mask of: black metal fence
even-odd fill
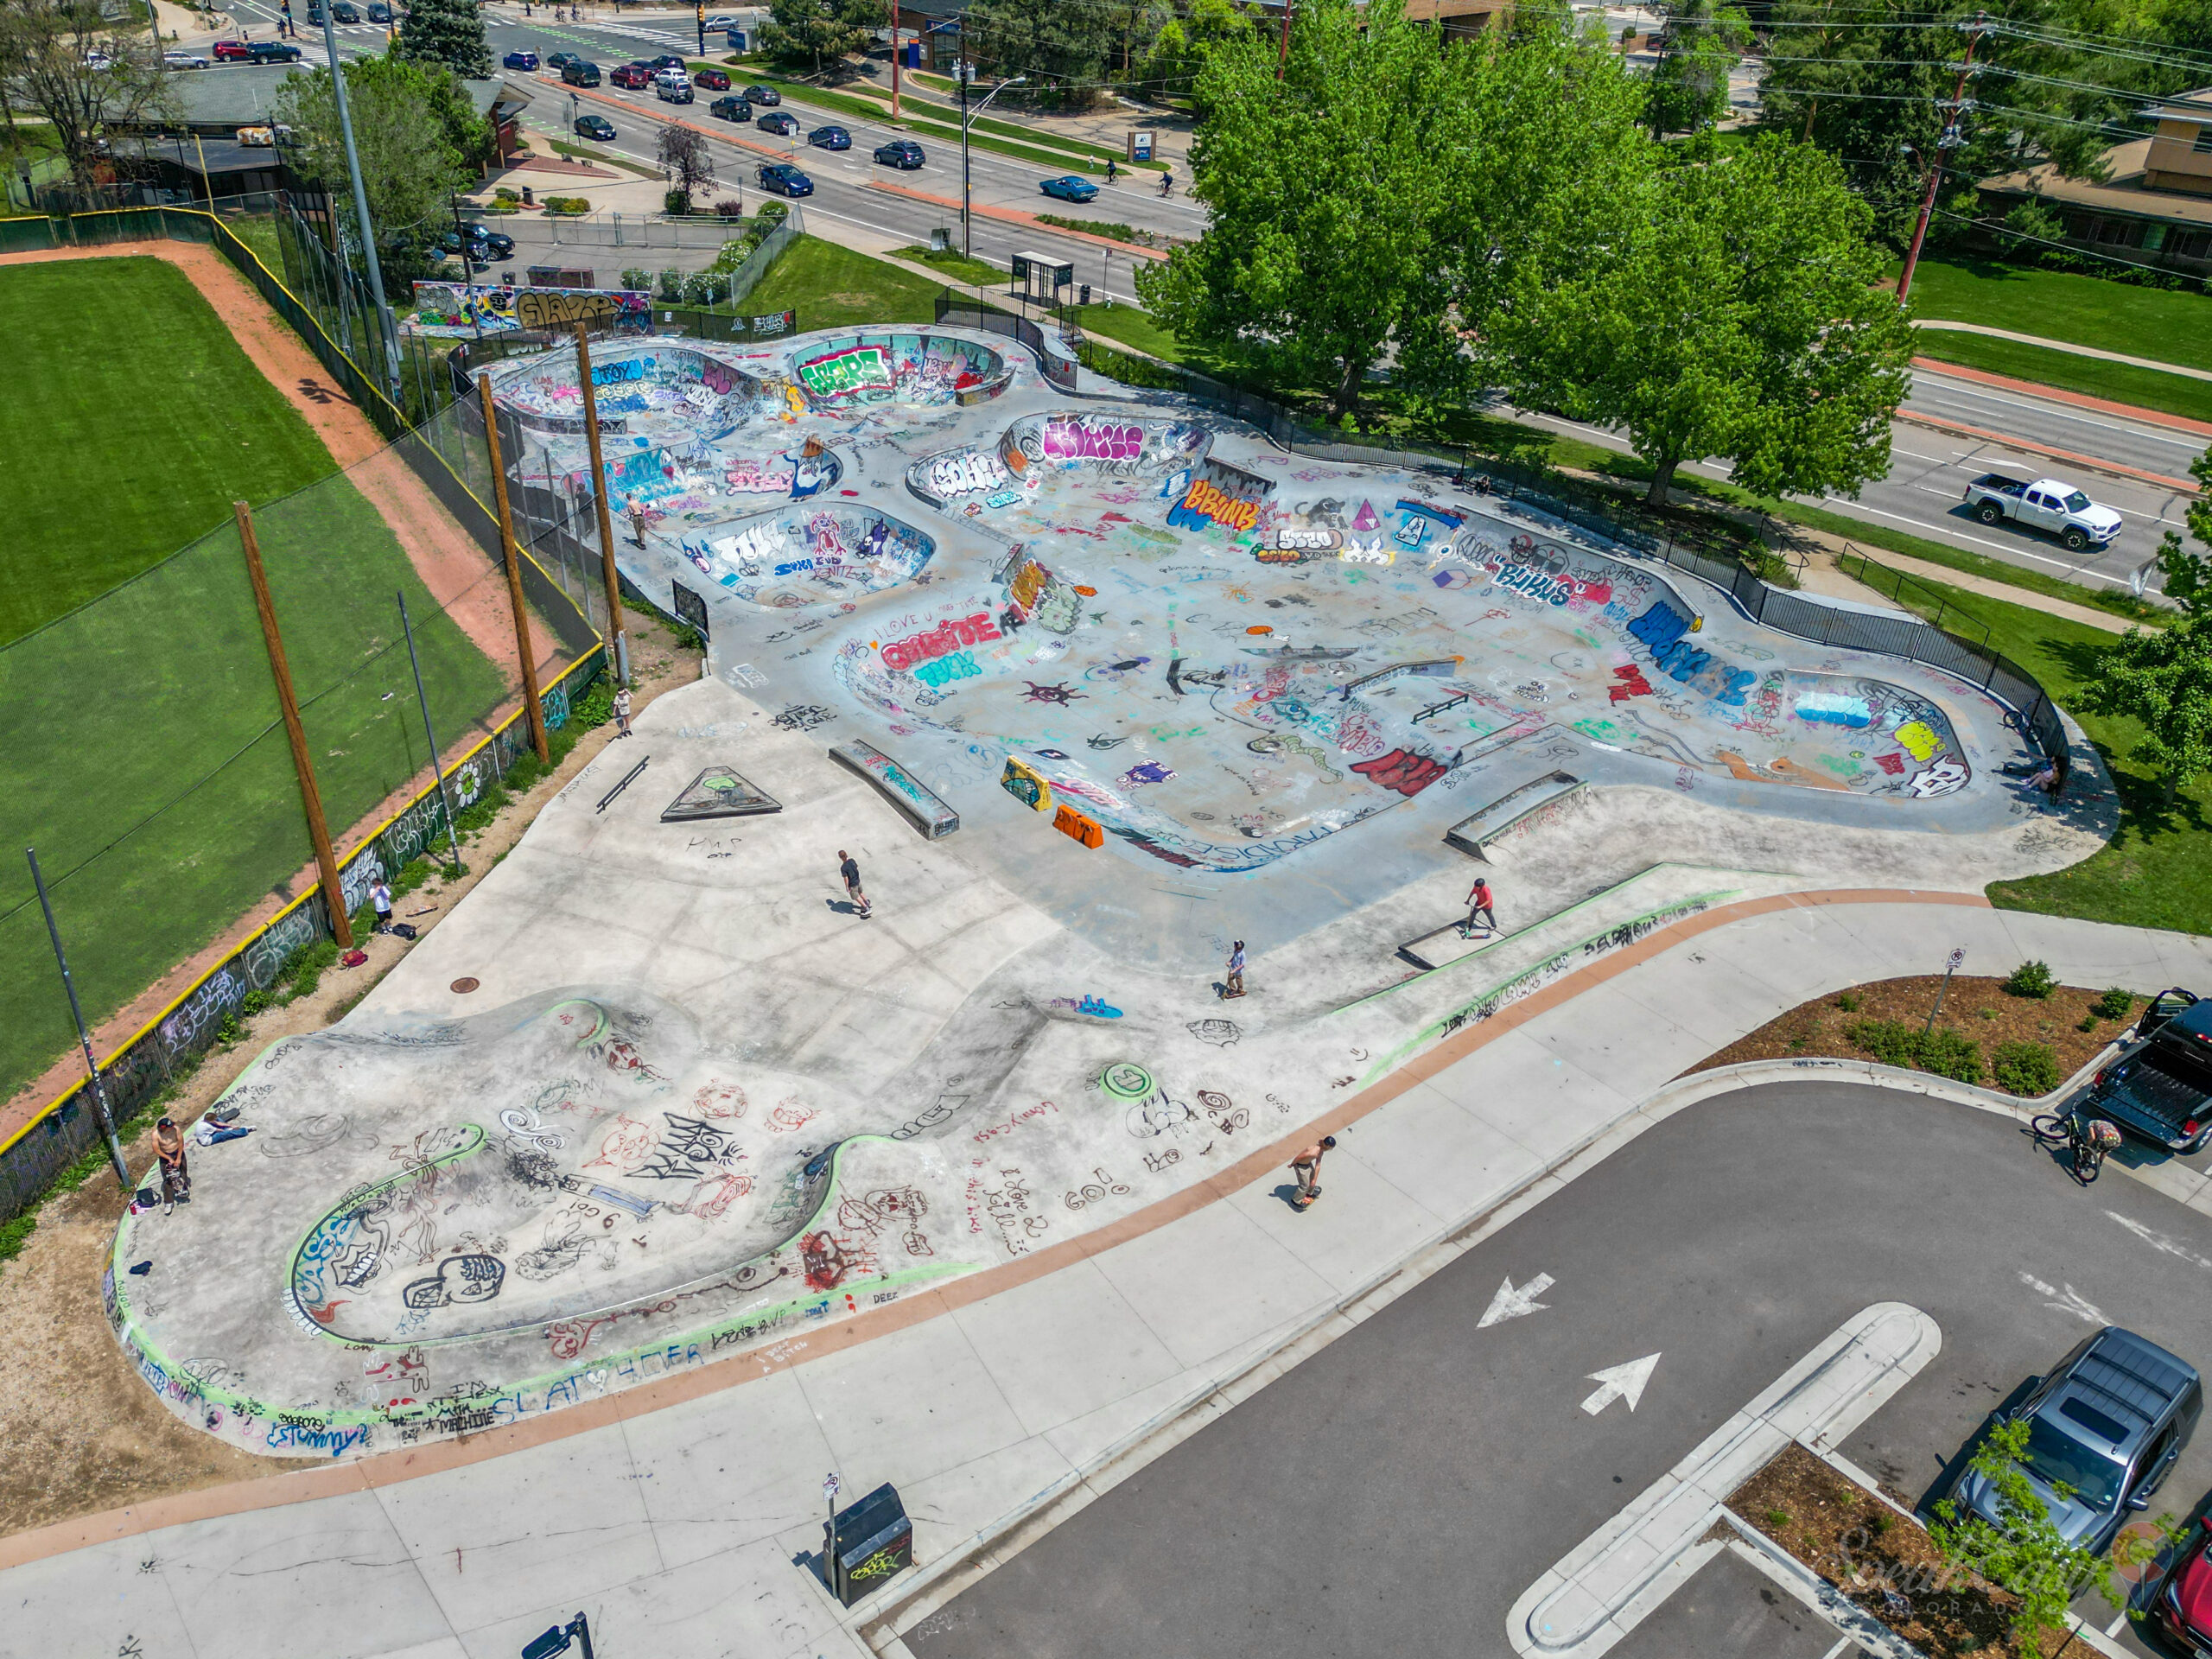
[[[975,328],[1013,339],[1031,350],[1046,380],[1057,390],[1071,393],[1077,390],[1078,362],[1054,347],[1039,325],[1027,318],[989,307],[947,289],[937,297],[934,308],[936,321]]]

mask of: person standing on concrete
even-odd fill
[[[639,548],[643,549],[646,546],[646,513],[643,505],[633,497],[626,499],[626,504],[632,524],[634,542]]]
[[[161,1176],[165,1215],[173,1213],[175,1204],[181,1200],[188,1202],[189,1179],[185,1138],[170,1116],[163,1116],[156,1124],[156,1146]]]
[[[1469,911],[1461,930],[1462,939],[1471,938],[1480,917],[1488,931],[1494,933],[1497,931],[1494,906],[1494,895],[1485,876],[1478,874],[1467,898]]]
[[[839,849],[839,870],[847,889],[850,903],[856,914],[864,919],[872,917],[872,906],[862,890],[860,868],[856,862],[845,849]]]
[[[632,735],[630,722],[632,699],[630,689],[626,685],[618,688],[612,702],[613,711],[618,725],[618,736],[623,738]]]
[[[1246,963],[1244,943],[1240,939],[1232,942],[1232,950],[1227,963],[1226,973],[1227,982],[1224,993],[1224,998],[1240,998],[1245,995],[1243,978]]]
[[[1323,1156],[1337,1145],[1336,1138],[1331,1135],[1298,1152],[1289,1166],[1297,1179],[1298,1191],[1294,1202],[1296,1207],[1304,1209],[1321,1195],[1318,1181],[1318,1173]]]
[[[393,900],[391,890],[380,874],[372,884],[370,897],[375,914],[375,931],[378,933],[388,932],[391,927],[393,911]]]

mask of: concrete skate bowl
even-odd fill
[[[1211,437],[1204,427],[1181,421],[1100,416],[1090,413],[1058,412],[1023,417],[1009,425],[995,443],[959,445],[916,461],[905,479],[911,494],[943,512],[975,518],[998,512],[1043,490],[1056,474],[1079,470],[1103,478],[1159,479],[1194,464],[1206,451]]]
[[[664,521],[658,526],[664,535],[675,530],[683,557],[704,577],[727,593],[766,608],[789,610],[836,604],[849,611],[860,597],[912,581],[937,550],[934,539],[910,524],[855,503],[793,505],[779,512],[734,521],[717,531],[687,530]]]
[[[881,404],[929,408],[974,404],[995,397],[1011,383],[1013,366],[992,347],[952,335],[922,332],[864,331],[816,337],[791,353],[788,360],[792,378],[816,409],[841,411]]]
[[[1453,775],[1548,728],[1656,783],[1686,767],[1768,790],[1821,791],[1926,812],[1966,785],[1971,771],[1950,718],[1929,692],[1890,677],[1921,672],[1883,658],[1833,652],[1733,617],[1705,618],[1652,568],[1536,537],[1497,521],[1399,494],[1392,480],[1285,498],[1272,482],[1210,457],[1145,478],[1110,472],[1124,461],[1061,458],[1033,468],[1046,482],[996,515],[1011,540],[1039,523],[1062,532],[963,585],[942,581],[925,605],[849,627],[836,646],[835,673],[852,702],[970,756],[978,741],[1018,763],[1006,786],[1039,811],[1064,805],[1096,821],[1127,848],[1195,872],[1249,872],[1459,780]],[[901,760],[937,787],[933,756],[906,737]]]
[[[750,417],[772,413],[785,406],[782,391],[706,344],[637,342],[608,346],[594,360],[592,375],[601,433],[667,442],[713,442]],[[573,353],[554,352],[493,373],[494,397],[523,426],[548,433],[582,434],[585,429]]]
[[[385,1033],[334,1031],[274,1046],[226,1096],[259,1127],[222,1173],[253,1186],[251,1204],[204,1190],[201,1211],[124,1219],[115,1243],[110,1319],[143,1376],[190,1421],[262,1452],[371,1450],[383,1425],[453,1428],[455,1393],[502,1395],[588,1353],[601,1368],[682,1337],[671,1365],[713,1351],[715,1329],[757,1329],[829,1293],[918,1283],[962,1268],[932,1261],[925,1203],[895,1178],[918,1154],[879,1135],[896,1127],[890,1107],[865,1104],[817,1079],[728,1058],[677,1007],[640,992],[544,995],[466,1020]],[[159,1256],[165,1279],[133,1278],[125,1268]],[[222,1268],[200,1278],[184,1268],[196,1249]],[[301,1433],[279,1437],[266,1420],[281,1412]],[[238,1295],[241,1278],[276,1281]],[[272,1293],[289,1321],[266,1318]]]

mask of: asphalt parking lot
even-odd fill
[[[1861,1086],[1770,1085],[1679,1113],[1135,1476],[906,1633],[918,1659],[1045,1659],[1187,1653],[1273,1659],[1362,1659],[1378,1652],[1506,1652],[1505,1615],[1522,1590],[1774,1378],[1862,1307],[1890,1299],[1917,1305],[1942,1327],[1943,1351],[1841,1448],[1904,1502],[1929,1501],[1992,1411],[2100,1324],[2123,1324],[2202,1366],[2212,1358],[2212,1222],[2116,1173],[2081,1190],[2005,1117]],[[1836,1639],[1796,1609],[1766,1602],[1758,1574],[1724,1555],[1615,1651],[1628,1659],[1673,1655],[1827,1656]],[[2188,1447],[2153,1510],[2190,1513],[2212,1482],[2212,1432]],[[1595,1373],[1656,1356],[1639,1400],[1586,1411]],[[1520,1316],[1480,1324],[1506,1281],[1522,1292],[1539,1274],[1551,1279]]]

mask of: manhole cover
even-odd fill
[[[474,977],[462,977],[451,982],[450,989],[454,992],[459,994],[471,993],[480,988],[480,981]]]

